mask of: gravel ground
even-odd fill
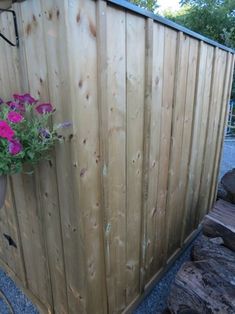
[[[0,270],[0,313],[3,314],[9,314],[13,312],[15,314],[39,314],[38,310],[35,307],[27,298],[15,284],[11,279],[4,271]],[[7,301],[10,303],[13,311],[11,311],[11,310],[7,302]],[[4,299],[1,295],[2,294],[5,296]]]
[[[190,252],[194,242],[193,242],[187,250],[183,254],[175,263],[162,279],[153,289],[150,293],[143,301],[135,311],[134,314],[161,314],[166,307],[166,302],[170,287],[171,284],[174,279],[176,274],[182,265],[185,261],[190,260]],[[220,172],[220,179],[228,171],[235,167],[235,140],[226,140],[224,144],[223,153],[221,161]]]
[[[164,276],[156,285],[150,293],[150,294],[146,296],[146,297],[136,310],[135,310],[133,314],[161,314],[164,310],[166,307],[166,302],[168,294],[169,294],[170,286],[175,277],[176,274],[184,262],[190,260],[190,256],[192,247],[194,243],[194,240],[193,243],[184,251],[182,255],[178,258],[170,269]]]

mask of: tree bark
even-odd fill
[[[220,313],[235,314],[235,278],[234,280],[235,273],[225,268],[225,267],[214,260],[210,259],[209,260],[192,262],[186,262],[179,271],[173,284],[168,301],[168,306],[172,314],[173,313],[180,313],[186,310],[190,310],[205,314]]]
[[[231,250],[235,251],[235,206],[223,200],[220,200],[215,203],[213,210],[209,214],[205,216],[203,223],[203,232],[206,236],[211,237],[223,237],[224,245],[231,249]]]

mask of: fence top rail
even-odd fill
[[[228,52],[235,54],[235,50],[219,43],[206,37],[187,28],[180,25],[160,16],[153,13],[147,10],[141,8],[125,0],[106,0],[107,3],[120,7],[125,8],[125,9],[136,13],[137,14],[153,19],[153,20],[158,22],[169,27],[182,32],[192,37],[205,42]]]

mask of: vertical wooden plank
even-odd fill
[[[226,120],[227,104],[230,97],[232,85],[233,78],[234,64],[234,60],[235,58],[233,54],[232,59],[231,66],[230,70],[227,62],[227,66],[225,74],[224,81],[219,84],[221,84],[220,86],[223,90],[223,94],[222,105],[220,102],[221,109],[220,118],[217,129],[217,139],[215,156],[214,163],[214,169],[211,187],[210,195],[208,203],[207,210],[208,211],[210,210],[216,197],[218,181],[219,170],[220,162],[222,151],[222,146],[224,138],[224,132]],[[223,60],[225,60],[225,53],[223,53],[223,57],[222,55]],[[228,55],[227,53],[227,57],[229,57]]]
[[[11,98],[13,93],[19,91],[20,87],[19,76],[19,56],[18,49],[14,48],[7,43],[5,42],[1,42],[5,50],[3,59],[1,60],[5,63],[7,72],[9,81],[9,84],[3,83],[4,85],[8,85],[9,92],[8,93],[8,99],[10,99]],[[15,42],[14,24],[12,14],[11,14],[7,12],[3,12],[1,15],[2,26],[3,30],[3,34],[13,42]]]
[[[53,308],[52,299],[51,284],[49,270],[46,240],[44,232],[44,222],[43,211],[44,207],[41,199],[40,180],[40,176],[36,168],[34,176],[25,175],[16,176],[13,183],[19,219],[19,224],[22,235],[22,240],[25,259],[27,276],[29,287],[33,292],[49,308]],[[45,53],[43,35],[43,29],[41,21],[42,15],[40,4],[38,1],[32,1],[29,3],[23,3],[21,7],[21,14],[24,40],[23,42],[25,54],[25,59],[27,66],[27,77],[29,81],[29,91],[36,97],[41,97],[45,100],[48,98],[47,75]],[[27,250],[29,245],[32,250]],[[20,185],[21,189],[16,187]]]
[[[9,69],[8,67],[8,63],[11,63],[11,57],[12,55],[11,48],[5,41],[1,40],[1,53],[0,64],[1,72],[2,74],[0,79],[1,85],[2,86],[4,86],[1,96],[3,98],[6,100],[10,99],[12,93]],[[7,20],[7,13],[5,12],[1,14],[0,19],[0,31],[6,36],[8,35]],[[15,84],[13,80],[13,89]]]
[[[150,276],[157,272],[161,266],[160,265],[159,253],[161,249],[161,245],[160,241],[161,233],[158,223],[162,216],[163,212],[158,210],[157,202],[158,200],[158,194],[160,175],[161,138],[161,128],[162,126],[161,113],[163,105],[163,97],[164,89],[163,91],[164,77],[164,64],[165,42],[165,27],[159,24],[155,23],[154,26],[154,31],[153,54],[154,58],[153,67],[153,109],[151,123],[152,124],[150,154],[150,178],[152,177],[153,180],[152,187],[150,185],[150,193],[152,193],[152,197],[153,203],[149,207],[151,211],[150,219],[154,221],[154,227],[153,229],[154,235],[152,247],[153,251],[153,264],[150,263]]]
[[[25,266],[24,258],[22,248],[21,236],[20,234],[18,218],[16,210],[16,206],[12,189],[12,181],[11,183],[12,178],[8,176],[8,186],[7,191],[8,191],[4,209],[5,213],[4,225],[8,228],[5,234],[11,237],[16,246],[9,246],[8,242],[9,249],[11,252],[11,265],[8,261],[9,268],[10,267],[18,278],[22,281],[23,286],[27,286]],[[6,242],[6,237],[5,240]]]
[[[184,118],[186,95],[187,74],[188,66],[189,44],[189,38],[184,36],[182,32],[178,33],[177,48],[176,68],[174,92],[173,112],[172,121],[171,151],[169,171],[169,178],[166,210],[167,222],[167,234],[166,238],[168,243],[168,249],[167,256],[170,257],[179,247],[180,243],[181,215],[179,215],[181,204],[179,203],[180,199],[179,188],[181,155],[182,151]]]
[[[83,237],[83,224],[79,204],[78,185],[78,180],[79,172],[76,152],[78,143],[77,132],[77,116],[75,116],[73,106],[75,101],[72,102],[71,83],[73,77],[70,76],[70,62],[73,62],[73,54],[69,55],[70,36],[70,27],[69,21],[77,28],[76,17],[77,13],[75,9],[72,16],[67,2],[60,2],[50,1],[41,3],[45,9],[43,12],[45,41],[47,49],[47,61],[50,99],[56,107],[55,122],[59,123],[65,121],[75,122],[68,130],[64,130],[65,140],[62,145],[56,146],[56,159],[53,163],[56,168],[57,183],[57,187],[51,187],[47,184],[45,187],[44,200],[51,197],[54,193],[58,194],[59,206],[56,199],[56,208],[52,201],[45,212],[46,223],[49,229],[54,228],[53,233],[48,234],[48,242],[52,245],[56,237],[60,237],[59,232],[62,232],[62,249],[59,242],[57,247],[52,248],[50,259],[52,268],[54,260],[59,257],[59,265],[57,265],[60,275],[54,278],[52,273],[53,288],[57,298],[63,297],[55,307],[59,311],[67,311],[70,313],[85,313],[86,309],[86,294],[85,253]],[[53,218],[56,217],[58,225],[53,224]],[[52,175],[50,167],[47,174]],[[54,173],[52,178],[56,180]]]
[[[48,300],[47,298],[48,296],[47,289],[47,283],[43,281],[45,277],[39,274],[41,265],[44,272],[46,268],[44,264],[45,260],[43,254],[39,253],[40,257],[39,259],[35,259],[38,252],[36,248],[36,254],[34,253],[35,258],[31,258],[31,252],[26,259],[27,269],[27,277],[32,276],[29,280],[30,284],[29,285],[30,287],[36,295],[42,296],[43,302],[44,300],[46,304]],[[16,48],[12,54],[10,52],[5,56],[7,57],[8,71],[10,81],[9,86],[11,89],[10,93],[19,91],[19,83],[18,68]],[[22,231],[28,228],[26,227],[34,228],[32,223],[28,227],[22,226],[27,220],[19,222],[21,232],[25,233]],[[33,264],[33,268],[36,268],[35,264],[38,264],[39,260],[41,257],[44,258],[43,263],[35,270],[30,267],[28,263]],[[29,243],[23,240],[24,246],[23,251],[28,255],[28,247]],[[34,233],[38,243],[37,236],[41,237],[40,232],[36,227],[37,231],[32,229],[32,233]],[[19,199],[18,201],[17,196],[15,203],[18,210]],[[14,34],[9,33],[13,41]],[[16,225],[16,220],[14,220],[12,224]],[[7,26],[13,22],[8,21]],[[21,263],[19,259],[16,263],[17,264]],[[25,193],[22,189],[19,193]],[[31,239],[30,235],[27,239]],[[43,249],[43,245],[39,250]],[[10,47],[12,52],[13,48]],[[34,278],[38,278],[35,281]],[[12,55],[12,58],[9,57]],[[31,233],[31,230],[28,232]],[[20,248],[20,243],[19,246]]]
[[[108,277],[109,312],[119,312],[124,310],[126,302],[126,264],[126,192],[126,66],[126,40],[125,36],[126,26],[126,18],[125,13],[121,10],[115,9],[112,7],[107,7],[107,79],[109,83],[109,87],[107,91],[108,115],[108,145],[109,163],[107,167],[108,185],[109,185],[108,196],[108,204],[106,216],[107,217],[106,232],[109,238],[110,270]]]
[[[212,156],[214,156],[216,147],[216,141],[217,137],[216,133],[216,126],[218,122],[220,114],[220,100],[218,95],[220,79],[222,72],[221,56],[218,48],[215,49],[213,72],[212,79],[211,95],[209,116],[208,121],[208,130],[205,148],[204,163],[200,189],[199,196],[197,222],[200,222],[207,210],[208,198],[210,190],[211,178],[214,170],[213,168],[213,164],[211,161]]]
[[[45,262],[48,268],[48,273],[46,278],[47,288],[50,292],[50,299],[51,307],[54,308],[54,300],[56,304],[55,309],[57,310],[60,308],[59,301],[57,297],[57,289],[53,289],[54,287],[52,279],[54,279],[53,275],[56,274],[60,278],[58,270],[60,262],[58,245],[60,244],[60,237],[56,231],[49,222],[53,219],[56,226],[58,208],[56,184],[54,172],[54,168],[50,167],[53,165],[43,161],[35,170],[35,174],[32,180],[33,180],[35,195],[34,194],[39,220],[31,222],[38,230],[44,256]],[[43,12],[39,1],[31,1],[31,11],[29,12],[26,8],[22,7],[21,13],[25,23],[23,23],[25,40],[24,39],[25,53],[25,57],[27,65],[27,75],[29,79],[29,89],[34,97],[38,97],[42,101],[49,101],[48,80],[47,73],[46,50],[44,39],[43,24]],[[54,234],[55,231],[57,243],[53,243],[52,251],[50,247],[50,236]],[[51,256],[55,257],[53,262],[56,266],[52,273],[51,264]],[[42,294],[44,292],[41,291],[38,293]],[[34,63],[36,59],[38,63]],[[24,193],[28,193],[27,189]],[[63,301],[62,294],[60,296]],[[64,283],[57,283],[59,285]]]
[[[196,151],[193,151],[194,156],[196,157],[195,162],[195,166],[193,175],[194,179],[193,188],[193,196],[191,200],[190,206],[191,214],[190,221],[192,224],[192,228],[191,233],[197,226],[197,213],[198,215],[197,209],[201,180],[203,160],[206,140],[208,128],[208,116],[210,104],[211,85],[211,81],[212,73],[214,49],[210,45],[207,48],[207,54],[205,74],[205,79],[204,84],[203,91],[200,97],[201,106],[202,106],[200,122],[199,127],[195,135],[198,139],[197,140],[197,144]]]
[[[70,91],[71,95],[73,126],[74,126],[72,160],[74,167],[75,186],[74,187],[76,206],[74,215],[79,223],[75,228],[79,234],[76,243],[76,249],[79,255],[79,261],[85,273],[83,276],[82,270],[76,278],[71,278],[77,270],[77,263],[75,257],[73,257],[72,266],[72,270],[70,270],[69,285],[72,285],[78,293],[78,297],[77,311],[91,313],[106,313],[106,298],[104,264],[103,239],[103,225],[101,219],[101,199],[100,174],[99,129],[98,105],[97,92],[97,46],[96,37],[97,33],[96,14],[96,3],[92,1],[70,1],[68,4],[68,39],[69,51]],[[72,251],[69,253],[71,258]],[[78,303],[82,301],[83,305]]]
[[[192,232],[193,228],[193,215],[191,207],[194,193],[195,172],[197,171],[196,167],[197,161],[197,154],[200,140],[201,140],[198,134],[200,134],[200,128],[202,116],[204,90],[206,74],[207,47],[203,42],[200,42],[199,57],[198,61],[197,82],[196,93],[195,97],[194,110],[194,117],[192,134],[191,143],[191,149],[190,156],[188,177],[185,198],[185,218],[183,228],[184,229],[183,234],[183,239],[186,239],[188,235]]]
[[[147,280],[146,276],[147,248],[147,219],[149,184],[149,163],[150,141],[150,133],[151,115],[152,93],[152,76],[153,54],[153,20],[147,18],[146,25],[146,32],[145,55],[145,87],[144,110],[144,123],[143,127],[144,131],[143,154],[143,161],[142,184],[142,201],[141,208],[142,206],[141,221],[141,239],[140,246],[141,244],[140,267],[140,292],[142,293]]]
[[[46,307],[51,311],[52,305],[50,291],[49,275],[48,270],[47,260],[45,256],[45,250],[44,243],[42,239],[41,221],[41,217],[36,199],[36,191],[33,177],[25,174],[26,175],[16,175],[14,179],[13,186],[19,221],[19,226],[21,234],[24,255],[26,272],[27,279],[29,288],[33,294],[37,296]]]
[[[191,218],[193,223],[192,227],[192,231],[198,227],[197,223],[198,201],[201,181],[202,172],[202,168],[204,161],[204,153],[206,140],[208,129],[208,116],[210,104],[211,82],[212,77],[214,48],[208,45],[207,50],[206,71],[205,75],[204,90],[201,96],[202,106],[202,114],[200,123],[200,127],[198,135],[199,140],[196,153],[197,158],[196,161],[194,177],[195,179],[194,184],[193,199],[191,205],[191,211],[192,215]]]
[[[3,242],[2,248],[5,247],[5,251],[2,257],[11,268],[18,278],[22,281],[23,285],[26,285],[25,271],[24,266],[24,259],[22,254],[21,245],[21,239],[19,234],[18,225],[18,220],[15,208],[14,198],[11,191],[10,177],[8,180],[8,194],[6,200],[5,208],[1,212],[2,217],[3,227],[4,228],[1,233],[1,238]],[[3,89],[1,93],[1,97],[4,97],[7,101],[14,92],[19,90],[19,75],[18,66],[19,62],[17,49],[13,49],[5,42],[1,41],[1,46],[4,52],[1,59],[2,61],[2,65],[6,68],[1,71],[0,72],[3,73],[2,82]],[[4,12],[4,14],[1,14],[1,22],[0,22],[2,31],[6,37],[13,41],[16,39],[13,33],[14,28],[13,24],[13,20],[11,14]],[[7,240],[4,236],[4,234],[10,236],[16,244],[17,248],[13,246],[9,246]],[[9,87],[5,89],[5,85]]]
[[[22,93],[26,93],[29,92],[29,87],[28,72],[27,67],[26,54],[24,42],[24,33],[25,35],[24,28],[24,23],[22,17],[21,10],[21,6],[19,3],[15,3],[13,7],[16,13],[19,39],[19,46],[17,49],[19,61],[18,67],[19,75],[19,88]]]
[[[108,143],[107,137],[108,131],[108,114],[107,91],[108,87],[107,74],[107,34],[106,30],[107,24],[107,5],[106,1],[98,0],[97,5],[96,14],[97,12],[97,94],[99,114],[99,136],[100,158],[100,171],[101,197],[101,217],[102,221],[103,233],[104,266],[105,268],[104,272],[105,280],[105,292],[107,302],[108,300],[108,293],[107,289],[108,283],[108,276],[110,276],[110,253],[109,249],[110,245],[110,241],[109,230],[106,230],[107,222],[106,211],[108,208],[109,194],[108,196],[109,187],[107,173],[108,166],[109,162]],[[108,301],[106,306],[105,311],[108,312]]]
[[[150,136],[149,161],[148,175],[149,177],[149,187],[147,209],[147,244],[146,271],[147,273],[146,280],[149,280],[153,276],[156,271],[158,256],[158,245],[159,239],[158,234],[158,229],[155,229],[159,214],[156,207],[157,199],[157,194],[159,175],[160,146],[161,124],[161,110],[162,106],[163,84],[164,56],[165,27],[154,22],[153,29],[153,51],[152,74],[152,94],[151,113]]]
[[[127,98],[127,136],[127,149],[126,153],[127,157],[127,203],[126,222],[127,226],[126,245],[126,298],[127,304],[139,295],[139,284],[140,250],[141,206],[142,176],[143,148],[143,132],[144,98],[144,74],[145,68],[143,60],[145,59],[145,21],[142,17],[138,17],[134,15],[128,14],[126,22],[126,44],[127,84],[126,88]],[[138,35],[139,40],[136,39]]]
[[[0,245],[1,243],[0,254],[1,258],[6,265],[13,269],[14,273],[18,275],[16,270],[14,256],[14,251],[17,249],[13,246],[10,246],[6,236],[8,236],[12,237],[12,239],[16,241],[16,240],[13,236],[10,231],[7,214],[7,210],[11,207],[11,203],[9,201],[9,191],[6,197],[5,204],[3,208],[1,208],[0,215]]]
[[[156,227],[159,231],[159,248],[158,255],[159,265],[163,266],[166,260],[167,256],[166,229],[166,205],[167,193],[170,152],[171,136],[173,97],[174,90],[175,72],[176,51],[177,33],[176,31],[166,28],[165,31],[165,45],[164,52],[165,50],[164,67],[163,99],[162,103],[161,124],[160,163],[159,161],[159,175],[157,207],[157,211],[159,212],[159,216]]]
[[[198,52],[199,44],[196,40],[191,38],[190,41],[187,77],[186,93],[185,108],[183,125],[183,130],[182,151],[180,167],[179,190],[178,189],[179,197],[179,201],[180,207],[178,210],[178,214],[181,219],[181,229],[180,233],[181,237],[180,243],[182,244],[184,240],[183,236],[184,237],[182,225],[184,226],[185,219],[186,219],[184,203],[188,177],[189,162],[190,156],[191,140],[193,121],[194,115],[193,117],[194,110],[195,96],[197,71],[198,57]]]
[[[0,56],[1,54],[0,63],[0,82],[1,86],[4,86],[6,81],[6,74],[4,78],[4,72],[3,67],[5,63],[3,62],[4,60],[3,56],[5,55],[4,50],[4,43],[1,39],[0,46]],[[5,88],[4,88],[1,93],[1,97],[3,100],[6,96],[7,99],[9,96],[6,92]],[[2,13],[0,16],[0,32],[3,33],[2,20]]]
[[[69,307],[71,311],[76,311],[80,308],[78,295],[76,295],[76,288],[79,283],[72,284],[75,279],[79,282],[83,271],[82,267],[71,283],[71,276],[75,276],[69,272],[75,270],[70,265],[71,253],[75,260],[79,260],[77,253],[77,248],[79,241],[79,227],[76,223],[76,219],[68,221],[67,212],[68,208],[73,211],[76,218],[76,207],[74,205],[70,190],[73,185],[71,181],[71,157],[70,153],[71,147],[71,143],[69,137],[74,129],[70,128],[62,131],[65,136],[65,142],[57,147],[56,152],[56,159],[52,161],[55,166],[50,168],[49,164],[42,164],[44,168],[42,172],[44,176],[42,179],[44,183],[41,187],[42,193],[42,199],[45,203],[44,206],[45,225],[47,230],[53,230],[53,232],[47,234],[48,255],[51,274],[52,288],[55,312],[68,313],[67,291],[69,296]],[[68,84],[69,78],[68,70],[69,66],[67,46],[67,31],[64,26],[67,23],[66,8],[63,4],[61,7],[61,1],[41,1],[41,5],[44,9],[43,19],[44,37],[46,48],[46,57],[48,73],[48,83],[50,99],[56,108],[55,122],[72,121],[71,103],[69,107],[64,105],[70,101],[69,88]],[[76,242],[73,244],[68,244],[72,241]],[[56,167],[57,177],[54,172]],[[55,266],[57,271],[52,271]],[[50,186],[52,179],[54,184]],[[66,272],[69,280],[66,280]],[[63,235],[61,234],[63,224]],[[59,200],[57,195],[59,190]],[[84,289],[84,282],[82,282],[83,287]],[[61,215],[63,218],[61,223]],[[61,246],[64,245],[64,250]],[[56,240],[57,245],[54,244]],[[66,255],[64,258],[64,251]],[[80,256],[80,259],[84,257]]]

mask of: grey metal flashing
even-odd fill
[[[145,18],[150,18],[157,22],[167,26],[178,31],[180,31],[192,37],[214,46],[231,53],[235,54],[235,50],[231,48],[225,46],[200,34],[180,25],[169,20],[137,6],[125,0],[106,0],[109,4],[120,7],[125,8],[125,9],[135,13],[147,17]]]

